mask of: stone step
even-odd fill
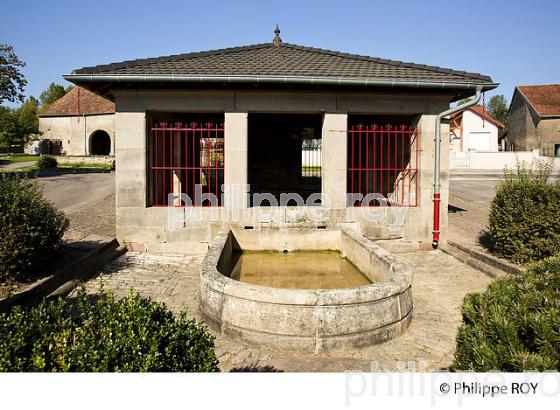
[[[402,227],[391,228],[384,226],[367,226],[362,229],[363,236],[371,240],[395,239],[399,239],[403,237]]]
[[[420,246],[419,242],[404,241],[396,239],[384,239],[380,240],[374,240],[373,242],[383,248],[392,253],[401,253],[414,252],[419,250]]]

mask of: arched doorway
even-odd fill
[[[102,130],[98,130],[93,133],[90,139],[90,155],[110,155],[111,149],[111,139],[108,133]]]

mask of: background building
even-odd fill
[[[547,85],[516,86],[509,109],[508,130],[506,137],[506,149],[512,151],[528,151],[534,149],[539,149],[541,155],[560,157],[560,84],[551,84]]]
[[[39,129],[41,133],[41,140],[47,140],[52,144],[45,144],[52,152],[52,147],[60,146],[61,153],[71,156],[96,155],[114,155],[115,131],[115,106],[113,102],[88,90],[81,87],[75,87],[65,95],[50,105],[46,109],[39,113]]]
[[[450,150],[455,151],[464,152],[470,150],[497,152],[499,149],[499,140],[498,142],[499,130],[505,126],[498,121],[490,117],[482,106],[475,105],[468,108],[453,115],[450,122]]]

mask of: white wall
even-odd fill
[[[527,151],[518,151],[514,152],[510,151],[500,152],[483,152],[470,150],[466,152],[450,151],[450,169],[466,169],[489,170],[502,170],[506,167],[511,169],[515,168],[518,162],[525,162],[530,165],[534,165],[538,162],[554,161],[554,168],[560,170],[560,158],[552,158],[539,155],[539,150]]]
[[[45,139],[61,140],[63,152],[67,155],[89,155],[89,140],[91,136],[95,131],[100,130],[106,131],[111,137],[111,155],[114,155],[115,118],[114,114],[99,115],[58,117],[39,117],[39,129],[42,134],[40,138]]]

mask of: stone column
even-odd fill
[[[231,211],[238,211],[248,207],[246,189],[248,181],[248,112],[226,112],[224,126],[224,158],[225,164],[224,177],[225,181],[224,194],[224,206],[231,209]],[[228,215],[233,215],[230,211]]]
[[[119,136],[115,140],[116,174],[116,207],[135,207],[146,208],[147,187],[146,176],[146,132],[145,113],[141,112],[117,112],[115,115],[115,135]]]
[[[333,208],[346,208],[347,180],[347,114],[333,113],[325,113],[323,121],[322,138],[322,187],[323,203]]]

